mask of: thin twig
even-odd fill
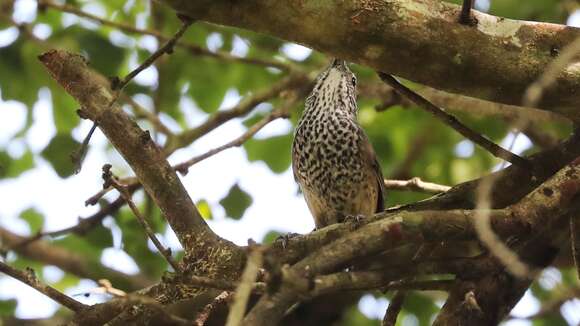
[[[378,72],[380,79],[387,84],[392,87],[398,92],[407,97],[414,102],[421,108],[429,112],[465,137],[484,148],[494,156],[510,162],[527,170],[531,170],[531,163],[527,160],[519,156],[504,149],[471,129],[460,122],[453,116],[433,104],[426,99],[400,83],[394,77],[384,73]]]
[[[234,292],[225,291],[221,293],[216,297],[215,297],[213,301],[205,306],[194,321],[194,325],[199,326],[204,326],[211,314],[218,306],[230,300]]]
[[[263,262],[263,248],[251,244],[249,247],[250,248],[250,252],[248,256],[247,262],[238,287],[234,295],[233,303],[227,318],[226,326],[236,326],[240,325],[245,314],[248,300],[252,291],[253,285],[257,277],[259,270],[262,266]]]
[[[224,51],[217,51],[213,52],[205,48],[192,43],[180,40],[175,44],[187,50],[194,55],[202,55],[211,57],[228,62],[238,62],[276,68],[285,71],[299,70],[293,64],[274,60],[255,58],[238,57]],[[114,22],[86,12],[79,9],[71,5],[64,4],[62,5],[46,0],[40,0],[38,5],[55,9],[59,11],[72,14],[92,20],[106,26],[110,26],[128,33],[154,36],[161,41],[167,41],[171,38],[155,30],[137,28],[132,25],[120,22]]]
[[[23,271],[16,269],[0,261],[0,272],[4,273],[26,284],[64,306],[69,309],[75,312],[81,312],[89,307],[64,294],[50,286],[41,283],[37,278],[33,270],[29,268]]]
[[[452,279],[434,280],[420,281],[413,279],[409,280],[402,280],[390,282],[383,290],[383,292],[388,290],[407,291],[411,290],[422,291],[449,291],[456,281]]]
[[[103,178],[105,182],[104,188],[105,187],[113,186],[123,197],[153,243],[158,250],[177,273],[181,272],[181,270],[171,255],[170,249],[165,249],[155,235],[151,227],[145,218],[140,213],[137,207],[131,199],[131,195],[126,185],[120,184],[110,170],[111,166],[112,165],[106,164],[103,167]]]
[[[576,215],[571,215],[570,220],[571,246],[573,259],[577,272],[577,276],[580,281],[580,216]]]
[[[153,126],[155,130],[160,132],[164,134],[168,137],[173,137],[174,135],[172,131],[160,120],[158,115],[146,109],[138,103],[130,96],[124,95],[122,99],[132,107],[136,117],[140,117],[141,116],[147,119]]]
[[[83,293],[77,294],[78,295],[88,296],[91,294],[97,294],[101,295],[104,294],[108,294],[114,297],[124,297],[128,295],[125,291],[115,288],[109,280],[105,279],[100,279],[96,282],[99,286],[88,291]]]
[[[295,101],[287,101],[284,106],[272,112],[253,125],[245,132],[240,136],[229,142],[214,148],[202,154],[183,162],[173,166],[174,169],[184,175],[188,173],[188,169],[195,164],[223,151],[224,150],[234,147],[238,147],[244,144],[249,139],[252,137],[265,126],[269,123],[279,118],[287,118],[289,115],[289,109],[293,107]]]
[[[172,38],[150,56],[141,64],[127,75],[121,80],[117,78],[113,78],[111,84],[111,88],[114,92],[113,97],[110,101],[107,109],[110,109],[118,100],[124,88],[134,77],[154,63],[159,57],[166,53],[168,54],[172,53],[174,45],[180,37],[184,34],[187,29],[194,21],[184,16],[179,16],[183,23],[181,27]],[[80,172],[84,159],[88,150],[88,146],[92,135],[99,123],[97,118],[94,122],[88,134],[84,139],[79,149],[71,154],[71,159],[75,167],[75,173]],[[82,114],[82,110],[79,110],[79,114]]]
[[[83,235],[90,231],[93,228],[101,224],[102,220],[116,211],[125,204],[125,200],[121,195],[115,200],[109,204],[108,204],[96,213],[86,218],[81,218],[76,225],[53,231],[39,232],[8,248],[10,250],[14,250],[28,245],[33,242],[45,237],[50,237],[52,238],[72,233]],[[136,187],[131,187],[132,189],[136,189]],[[135,190],[130,190],[131,192]]]
[[[396,324],[397,318],[403,306],[406,295],[405,291],[396,291],[393,297],[390,302],[382,321],[382,326],[393,326]]]
[[[246,97],[233,107],[224,111],[218,111],[211,116],[204,122],[195,128],[187,130],[169,139],[165,146],[165,155],[170,155],[173,151],[190,143],[206,134],[234,118],[248,114],[256,106],[277,96],[284,92],[292,93],[297,90],[299,94],[294,95],[300,98],[302,88],[298,89],[300,85],[305,85],[301,82],[306,82],[309,80],[304,76],[295,74],[287,77],[277,82],[266,89],[258,91],[251,95]],[[95,205],[99,199],[111,190],[111,188],[100,189],[100,191],[85,201],[85,205]],[[139,186],[139,181],[133,177],[122,179],[125,184]],[[217,152],[205,157],[208,153],[192,159],[190,166],[208,157],[217,153]],[[187,170],[184,166],[179,166],[185,162],[176,167],[177,171]]]
[[[123,89],[132,79],[142,71],[152,65],[158,58],[167,53],[168,54],[172,53],[175,44],[181,37],[193,22],[193,20],[189,18],[184,16],[179,16],[182,21],[182,25],[180,28],[165,44],[152,54],[141,64],[135,69],[128,74],[124,79],[114,84],[112,88],[119,91]]]
[[[73,169],[74,174],[78,174],[81,170],[82,166],[82,163],[84,160],[88,151],[88,145],[92,136],[98,125],[99,124],[95,121],[92,125],[88,133],[83,140],[79,149],[74,151],[70,154],[70,158],[74,165],[74,171]]]
[[[103,188],[93,195],[84,201],[85,206],[92,206],[98,204],[100,199],[106,195],[107,193],[113,189],[112,185],[111,187]],[[140,185],[137,178],[135,177],[127,177],[119,180],[122,183],[130,187],[131,192],[135,191],[140,188]]]
[[[570,123],[569,119],[558,113],[533,108],[499,103],[475,98],[462,95],[449,93],[423,85],[422,87],[417,89],[416,92],[430,101],[437,106],[443,107],[449,112],[467,113],[472,116],[479,117],[499,117],[512,120],[517,120],[522,117],[538,123],[551,122]],[[372,83],[368,82],[359,86],[359,97],[374,99],[378,98],[387,105],[399,105],[404,108],[410,108],[415,105],[408,99],[395,92],[393,88],[382,82]],[[380,105],[379,110],[385,106]]]
[[[309,85],[310,80],[307,76],[300,74],[292,74],[276,82],[267,88],[258,90],[252,94],[243,98],[240,102],[231,108],[226,110],[216,112],[200,125],[194,128],[184,131],[176,136],[173,142],[169,143],[165,146],[165,151],[166,155],[174,151],[178,148],[188,145],[192,142],[234,118],[240,117],[249,113],[257,106],[262,103],[277,97],[286,91],[295,90],[301,91],[307,88],[305,86]]]
[[[445,192],[452,188],[448,186],[422,181],[419,177],[415,177],[408,180],[402,180],[384,179],[385,189],[404,191],[414,191],[426,193],[431,194],[435,194]]]

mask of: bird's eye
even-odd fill
[[[356,78],[354,77],[353,76],[351,81],[353,86],[356,86]]]

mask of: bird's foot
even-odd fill
[[[365,218],[365,216],[361,214],[356,214],[358,215],[348,215],[344,218],[343,222],[348,223],[352,223],[354,228],[358,228],[362,223],[362,222]]]
[[[276,243],[280,243],[282,247],[282,249],[286,249],[288,245],[290,239],[291,239],[300,235],[299,233],[295,233],[291,232],[289,233],[288,233],[278,236],[274,242]]]

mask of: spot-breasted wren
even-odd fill
[[[363,130],[357,122],[356,79],[343,60],[335,59],[326,70],[319,75],[312,91],[306,101],[305,110],[297,126],[292,148],[292,164],[294,175],[301,188],[308,206],[314,218],[316,228],[343,221],[347,217],[368,216],[384,209],[383,197],[385,193],[382,174],[372,146]]]

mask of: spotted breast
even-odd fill
[[[356,79],[344,61],[336,59],[318,77],[313,90],[306,101],[306,107],[297,127],[292,148],[292,163],[294,175],[301,188],[308,206],[313,216],[317,228],[342,221],[349,216],[367,216],[384,209],[383,203],[384,189],[383,177],[372,146],[363,130],[357,122]]]

